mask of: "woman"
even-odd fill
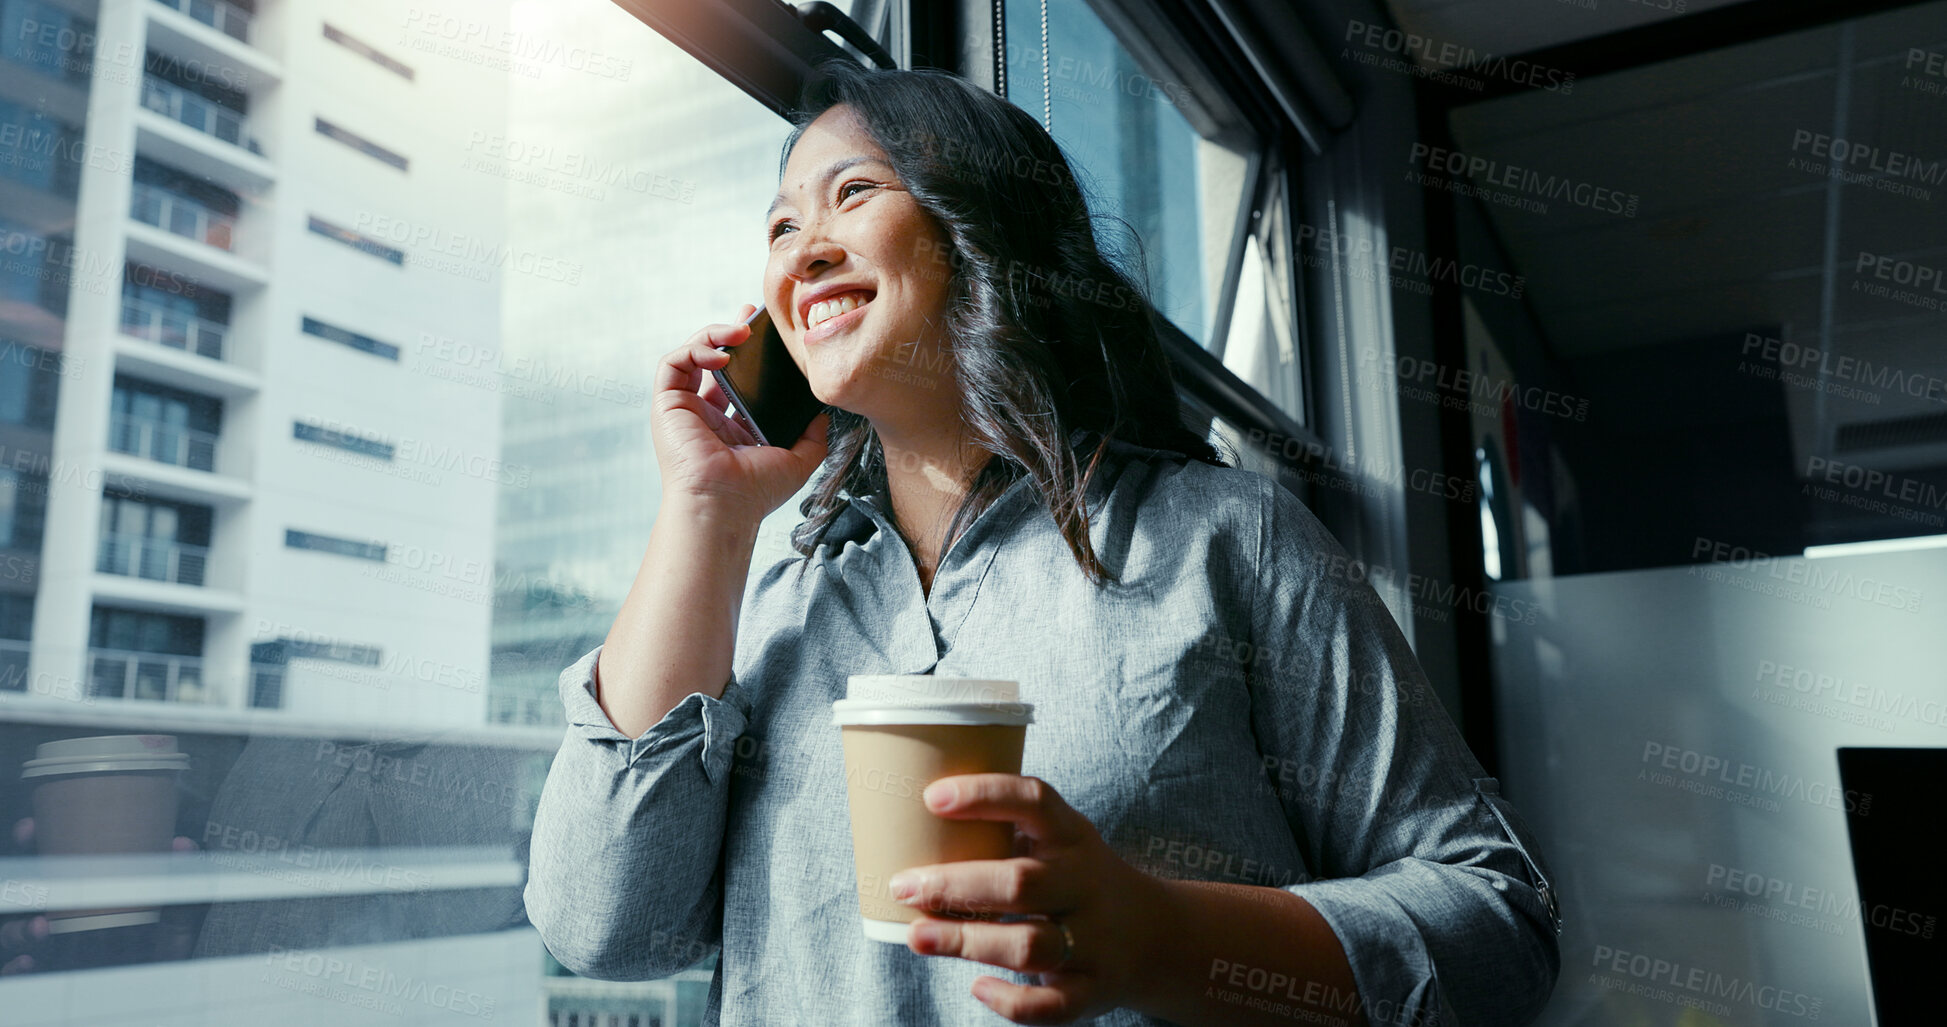
[[[767,223],[766,306],[818,397],[831,406],[790,449],[757,447],[726,417],[708,374],[747,330],[712,324],[658,365],[653,424],[664,494],[641,570],[605,644],[562,675],[569,728],[537,811],[527,909],[551,951],[576,973],[632,980],[668,975],[719,949],[709,1022],[819,1024],[1107,1023],[1515,1023],[1537,1013],[1559,968],[1552,898],[1518,821],[1459,740],[1385,610],[1304,506],[1265,477],[1223,466],[1203,439],[1184,429],[1147,304],[1099,252],[1083,198],[1056,144],[1027,114],[946,74],[834,68],[810,87]],[[860,935],[839,738],[829,712],[852,673],[921,673],[1016,680],[1036,710],[1020,775],[967,775],[934,782],[923,798],[937,815],[1014,822],[1020,857],[915,868],[891,886],[924,912],[982,907],[1022,915],[1006,923],[923,916],[902,949]],[[798,550],[745,587],[757,523],[824,467],[793,540]]]

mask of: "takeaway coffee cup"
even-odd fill
[[[1011,681],[936,677],[928,675],[856,676],[849,678],[847,698],[833,702],[835,724],[841,728],[860,908],[866,938],[904,945],[909,922],[920,917],[919,911],[893,900],[887,882],[898,870],[950,861],[1010,858],[1013,854],[1013,825],[1005,822],[943,819],[925,808],[922,791],[937,778],[972,773],[1020,773],[1026,727],[1032,720],[1032,706],[1018,701],[1018,685]]]
[[[189,766],[189,755],[177,751],[174,735],[117,735],[76,738],[39,745],[35,758],[23,764],[23,783],[33,789],[36,846],[41,855],[98,855],[169,851],[175,832],[178,775]],[[156,907],[48,911],[49,933],[68,933],[157,922],[161,913]]]

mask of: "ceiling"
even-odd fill
[[[1506,259],[1527,281],[1528,305],[1543,347],[1559,360],[1752,332],[1918,375],[1947,376],[1947,292],[1897,298],[1873,293],[1897,267],[1947,269],[1947,75],[1914,73],[1913,54],[1947,54],[1947,3],[1931,3],[1576,81],[1570,94],[1535,89],[1454,109],[1449,122],[1459,151],[1639,197],[1634,218],[1551,200],[1545,213],[1491,202],[1480,206]],[[1851,404],[1793,389],[1801,451],[1826,447],[1840,423],[1944,410],[1941,400],[1884,389],[1873,401]],[[1836,183],[1818,168],[1830,161],[1834,138],[1870,149],[1856,181]],[[1458,31],[1460,12],[1530,10],[1535,4],[1468,1],[1414,9]],[[1567,30],[1556,14],[1520,31],[1555,41]],[[1478,30],[1487,37],[1510,38],[1517,30],[1498,25]]]
[[[1713,8],[1731,6],[1742,0],[1386,0],[1386,6],[1401,29],[1432,39],[1497,55],[1514,55],[1611,33]]]
[[[1563,356],[1771,324],[1806,330],[1822,324],[1821,296],[1828,270],[1850,285],[1853,258],[1861,251],[1921,259],[1947,239],[1947,95],[1922,92],[1904,68],[1906,54],[1921,39],[1947,50],[1947,3],[1881,16],[1852,30],[1830,27],[1577,82],[1572,95],[1533,91],[1458,109],[1450,122],[1461,151],[1640,198],[1633,218],[1554,201],[1544,213],[1491,203],[1486,213],[1530,287],[1550,342]],[[1813,168],[1829,162],[1833,138],[1878,149],[1882,167],[1894,153],[1919,170],[1906,176],[1870,173],[1857,183],[1836,185]],[[1904,310],[1842,290],[1830,315],[1833,331],[1900,320]]]

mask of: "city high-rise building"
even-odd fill
[[[10,948],[1,1006],[9,1023],[125,1022],[130,1009],[157,1023],[474,1021],[498,1008],[518,1022],[542,1017],[544,953],[519,914],[521,824],[554,732],[486,726],[496,493],[502,482],[499,394],[466,377],[466,354],[499,350],[505,281],[563,272],[509,241],[505,180],[464,166],[471,140],[504,129],[510,74],[475,42],[453,42],[457,16],[362,0],[0,0],[0,762],[4,879],[0,921],[81,907],[111,883],[136,892],[107,923],[64,919],[24,957]],[[112,883],[71,857],[31,859],[44,835],[21,767],[46,741],[163,732],[183,751],[174,852],[140,853]],[[468,3],[465,17],[507,26],[507,3]]]
[[[177,826],[192,851],[150,855],[156,922],[61,940],[0,984],[0,1004],[35,1026],[114,1016],[131,1001],[199,1024],[273,1018],[293,1025],[397,1021],[694,1024],[711,980],[707,966],[664,981],[616,985],[565,976],[519,916],[523,833],[561,722],[554,678],[604,635],[633,576],[660,495],[649,437],[649,373],[661,352],[758,295],[761,224],[786,124],[607,2],[566,10],[503,2],[438,8],[360,0],[0,0],[0,764],[9,777],[51,739],[166,732],[189,756]],[[59,877],[31,859],[7,870],[0,920],[60,907]],[[0,817],[25,817],[33,787],[0,788]],[[766,524],[766,552],[779,553],[793,510]],[[0,860],[35,851],[19,828]]]
[[[29,84],[5,100],[21,114],[9,183],[13,231],[41,253],[38,305],[6,318],[9,341],[50,354],[23,371],[58,379],[21,418],[44,459],[21,461],[44,480],[44,503],[17,503],[16,543],[41,541],[39,561],[0,611],[31,649],[22,689],[57,699],[167,702],[198,711],[278,710],[297,717],[435,725],[483,722],[499,413],[496,395],[435,375],[413,342],[428,333],[490,350],[499,346],[499,279],[508,271],[503,181],[465,173],[444,156],[464,148],[464,134],[393,51],[402,32],[382,5],[180,3],[108,0],[92,18],[36,0],[8,0],[9,77]],[[441,68],[444,88],[463,90],[470,117],[504,117],[507,77],[484,67]]]

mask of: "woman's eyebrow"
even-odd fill
[[[823,187],[839,174],[850,168],[863,163],[886,163],[881,159],[866,155],[854,155],[837,161],[827,167],[817,178],[818,191],[822,191]],[[776,211],[779,206],[787,202],[785,194],[780,190],[765,214],[766,221]]]

